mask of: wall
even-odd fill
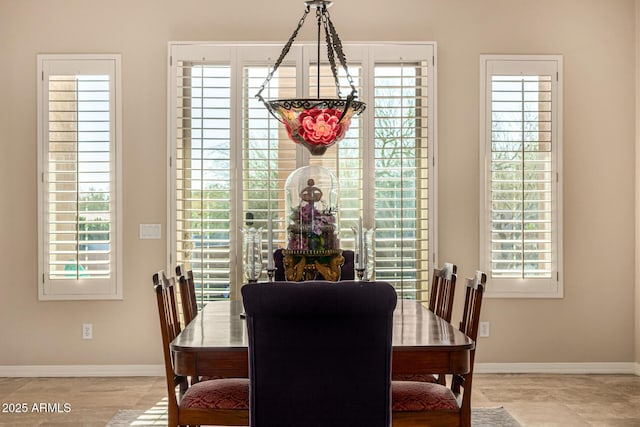
[[[640,113],[640,0],[636,0],[636,134],[635,157],[636,161],[635,192],[636,203],[635,207],[636,211],[635,220],[635,234],[636,240],[635,253],[636,257],[635,280],[635,354],[636,367],[635,370],[636,375],[640,375],[640,257],[640,215],[637,214],[640,212],[640,182],[639,184],[640,174],[638,173],[640,166],[640,118],[638,114]]]
[[[0,0],[0,129],[2,151],[0,170],[1,223],[0,268],[5,278],[0,286],[0,365],[145,365],[162,363],[151,281],[151,273],[164,266],[166,246],[166,132],[167,42],[182,40],[229,41],[286,40],[304,10],[302,0],[274,0],[267,2],[225,2],[218,0],[109,0],[19,1]],[[478,363],[630,363],[640,359],[640,350],[634,343],[634,298],[635,244],[634,235],[635,53],[635,0],[439,0],[335,0],[330,12],[343,41],[425,40],[438,42],[438,125],[440,162],[439,259],[458,263],[462,278],[471,275],[478,265],[478,141],[479,55],[483,53],[556,54],[564,55],[564,268],[565,298],[552,300],[486,299],[482,319],[491,322],[491,337],[479,340]],[[124,297],[123,301],[41,302],[37,300],[36,169],[36,53],[120,52],[123,58],[124,138]],[[164,240],[138,240],[139,223],[162,223]],[[81,340],[81,323],[94,323],[94,340]],[[458,317],[463,292],[458,292],[454,319]]]

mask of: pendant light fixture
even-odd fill
[[[343,139],[350,125],[352,117],[363,112],[366,107],[365,103],[356,100],[357,96],[357,91],[347,66],[346,60],[340,39],[331,20],[327,9],[331,6],[332,1],[324,0],[305,0],[306,7],[303,15],[294,31],[281,52],[279,57],[256,95],[274,117],[284,124],[288,135],[291,140],[306,147],[312,155],[322,155],[331,146]],[[311,8],[315,8],[317,21],[317,98],[304,98],[265,100],[261,95],[276,71],[289,51]],[[336,98],[320,98],[320,67],[321,37],[322,29],[324,31],[327,48],[327,55],[336,88]],[[340,89],[336,59],[344,71],[351,90],[346,98],[340,97]]]

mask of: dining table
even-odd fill
[[[208,302],[170,344],[175,373],[182,376],[201,377],[248,377],[248,340],[246,324],[243,314],[243,305],[241,300],[225,300]],[[474,341],[448,322],[429,310],[419,301],[404,299],[399,299],[393,315],[392,362],[392,374],[457,373],[464,374],[470,371],[470,354],[475,345]]]

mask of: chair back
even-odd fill
[[[447,321],[451,323],[456,282],[457,278],[457,265],[450,263],[444,263],[442,268],[434,270],[429,299],[429,309]]]
[[[181,395],[188,387],[188,382],[186,377],[179,376],[175,375],[172,364],[170,350],[170,344],[181,331],[175,295],[175,277],[168,278],[162,270],[153,275],[154,290],[156,294],[162,340],[165,369],[168,391],[169,401],[169,405],[177,405],[175,390],[176,386],[180,386]]]
[[[466,280],[466,291],[462,319],[460,323],[459,330],[475,341],[477,340],[481,308],[486,282],[486,274],[480,271],[476,271],[475,276]],[[461,410],[463,417],[470,417],[471,384],[474,365],[476,344],[470,355],[470,372],[463,375],[455,373],[452,377],[451,389],[454,395],[460,395],[460,389],[464,388]]]
[[[176,274],[179,279],[180,293],[181,305],[184,321],[184,325],[187,325],[196,315],[198,311],[195,289],[194,278],[192,270],[185,271],[184,267],[181,264],[176,267]]]
[[[486,274],[480,271],[476,271],[475,276],[466,280],[466,289],[465,300],[462,318],[459,329],[464,333],[475,341],[477,338],[480,319],[480,314],[484,291],[486,284]]]
[[[309,281],[305,282],[276,282],[268,284],[247,285],[242,288],[249,338],[250,418],[252,427],[322,426],[387,427],[390,422],[390,384],[393,314],[397,299],[395,289],[387,282],[341,282]]]

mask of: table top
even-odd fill
[[[243,307],[240,300],[209,302],[174,340],[171,344],[172,357],[175,371],[177,375],[196,376],[248,377],[248,339],[245,319],[241,317]],[[468,373],[471,368],[471,353],[476,343],[448,322],[438,316],[416,301],[399,299],[393,318],[393,336],[392,373],[397,374],[446,373]]]
[[[218,351],[247,348],[248,344],[247,332],[245,322],[241,315],[243,308],[240,300],[210,302],[204,308],[186,327],[171,344],[172,351],[189,352]],[[393,327],[393,343],[394,351],[401,351],[405,349],[419,349],[425,351],[446,349],[451,351],[462,350],[470,350],[474,348],[474,342],[451,324],[433,313],[417,301],[400,299],[394,312]]]

